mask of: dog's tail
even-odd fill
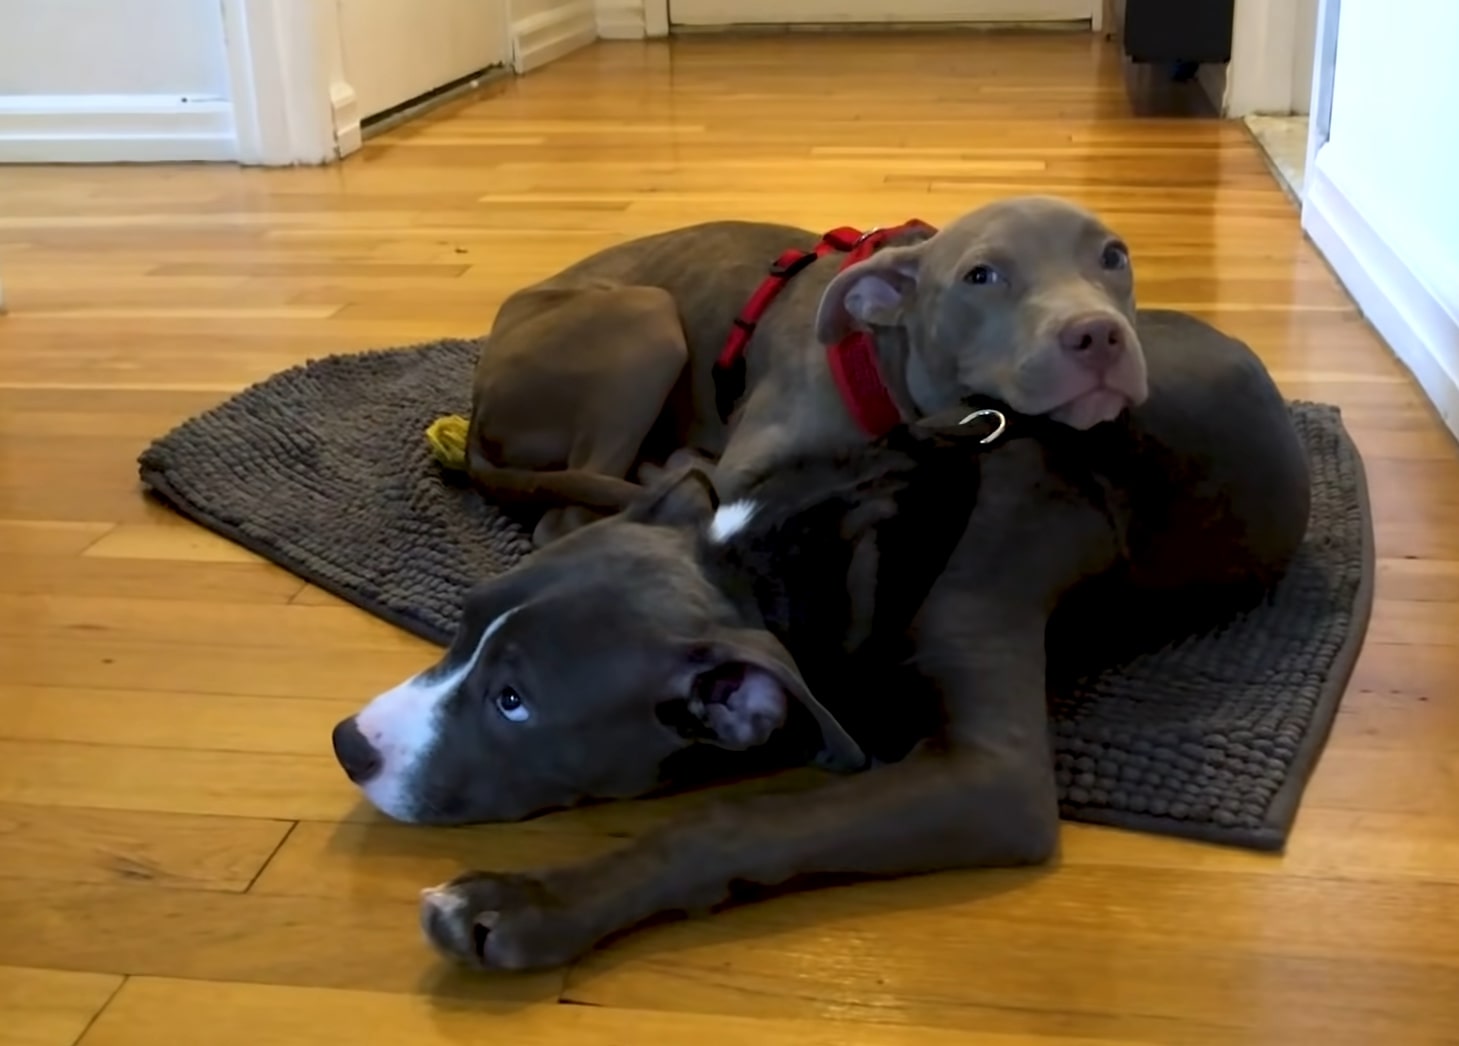
[[[471,479],[483,493],[502,503],[562,507],[578,506],[606,513],[616,513],[626,508],[643,494],[643,489],[630,481],[584,470],[570,469],[543,471],[488,466],[475,472]]]
[[[452,415],[439,418],[426,429],[426,436],[433,457],[446,470],[470,473],[474,484],[485,494],[501,503],[555,507],[579,506],[607,513],[620,512],[643,494],[643,488],[630,481],[582,469],[537,470],[502,467],[479,461],[473,470],[468,443],[469,423],[465,417]]]

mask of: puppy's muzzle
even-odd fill
[[[379,773],[383,765],[383,756],[369,741],[360,730],[355,717],[349,717],[336,725],[332,733],[332,745],[337,760],[349,779],[357,785],[363,785]]]

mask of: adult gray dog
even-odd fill
[[[851,454],[801,453],[743,477],[735,499],[718,503],[707,477],[668,482],[620,513],[578,529],[468,595],[459,632],[438,665],[382,695],[334,730],[339,762],[378,809],[417,824],[515,820],[586,800],[638,797],[673,780],[674,765],[704,751],[751,754],[771,748],[845,772],[807,790],[711,806],[594,860],[517,875],[472,871],[423,893],[421,916],[426,935],[442,953],[479,967],[520,969],[566,963],[609,936],[663,913],[714,909],[746,887],[782,887],[822,875],[883,876],[1044,862],[1057,850],[1058,812],[1045,700],[1049,668],[1070,670],[1079,658],[1107,659],[1246,606],[1280,575],[1304,536],[1310,503],[1307,464],[1283,400],[1251,350],[1187,315],[1146,311],[1135,318],[1148,366],[1149,398],[1090,430],[1012,413],[1008,432],[987,431],[965,406],[910,425]],[[1056,401],[1032,387],[1025,404]]]
[[[990,395],[1022,413],[1049,416],[1079,430],[1109,419],[1147,395],[1144,361],[1132,322],[1134,305],[1129,253],[1118,237],[1087,211],[1055,198],[1010,198],[979,208],[937,231],[919,221],[867,234],[840,228],[820,238],[804,229],[765,223],[715,221],[614,245],[506,299],[478,358],[467,447],[467,471],[488,496],[550,505],[533,532],[539,547],[600,514],[618,511],[640,494],[640,469],[687,453],[716,460],[715,482],[725,498],[783,456],[848,451],[908,420],[948,409],[969,395]]]

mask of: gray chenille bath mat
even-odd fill
[[[1371,521],[1362,465],[1334,406],[1295,402],[1290,407],[1313,464],[1314,496],[1310,535],[1293,568],[1270,600],[1220,628],[1079,679],[1051,702],[1063,814],[1075,820],[1266,850],[1282,848],[1350,675],[1368,622],[1373,570]],[[139,458],[143,484],[177,511],[364,609],[431,641],[445,643],[455,624],[462,590],[478,579],[504,571],[531,550],[523,526],[435,465],[422,434],[441,414],[466,413],[477,342],[447,341],[422,346],[324,358],[268,378],[157,440]]]

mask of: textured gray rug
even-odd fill
[[[1314,475],[1313,519],[1306,547],[1272,600],[1219,629],[1083,679],[1051,702],[1064,817],[1263,850],[1284,845],[1312,767],[1324,744],[1365,632],[1371,604],[1373,564],[1371,520],[1361,462],[1334,407],[1296,402],[1290,406],[1311,458]],[[525,529],[433,463],[421,433],[441,413],[465,413],[476,342],[447,342],[322,359],[269,378],[158,439],[139,459],[142,482],[174,509],[364,609],[434,642],[445,643],[456,623],[460,596],[468,584],[506,569],[531,550]]]

